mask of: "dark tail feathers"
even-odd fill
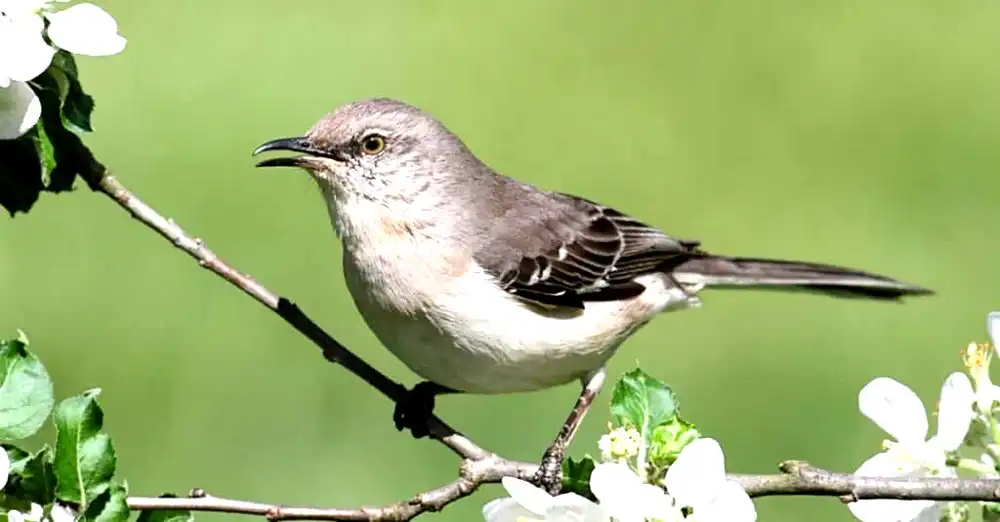
[[[715,256],[690,258],[676,267],[670,272],[679,283],[688,284],[704,283],[706,287],[793,290],[813,292],[835,296],[884,300],[897,300],[905,296],[932,295],[934,291],[908,284],[883,276],[843,267],[805,262],[749,258],[730,258]]]

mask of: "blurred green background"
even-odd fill
[[[81,60],[84,85],[98,101],[91,147],[140,197],[202,238],[220,255],[299,304],[331,333],[392,376],[412,385],[417,379],[377,344],[354,310],[340,275],[339,252],[320,198],[305,173],[254,170],[250,150],[270,138],[300,133],[335,105],[377,94],[406,100],[439,116],[492,166],[521,180],[598,199],[717,252],[807,259],[857,266],[932,287],[941,295],[900,306],[766,293],[709,293],[703,309],[665,315],[635,336],[612,363],[613,376],[639,364],[677,389],[685,416],[723,444],[731,472],[772,472],[783,458],[805,459],[826,468],[848,472],[878,449],[884,434],[856,411],[857,391],[874,376],[888,375],[910,384],[930,408],[947,373],[962,367],[958,351],[971,340],[985,341],[985,314],[1000,306],[1000,145],[1000,3],[976,1],[707,2],[703,0],[635,1],[617,6],[597,1],[417,2],[102,0],[130,42],[122,56]],[[100,385],[121,468],[135,495],[202,487],[214,494],[270,502],[350,506],[398,501],[455,478],[457,462],[444,448],[394,431],[390,403],[320,357],[317,350],[270,312],[202,269],[105,199],[82,189],[73,194],[44,197],[30,215],[0,221],[0,333],[24,329],[54,375],[59,397]],[[530,395],[443,398],[438,413],[485,446],[513,459],[537,459],[560,423],[578,389],[570,386]],[[756,502],[761,520],[848,520],[850,514],[834,499],[767,498]],[[478,521],[482,504],[503,491],[493,485],[427,519]],[[605,393],[574,443],[572,454],[592,453],[608,416]]]

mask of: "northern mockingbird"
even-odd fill
[[[259,167],[293,166],[307,170],[318,184],[343,247],[343,269],[349,291],[362,317],[381,343],[426,381],[415,387],[406,403],[398,404],[394,416],[398,429],[409,428],[415,437],[427,435],[420,423],[433,408],[434,395],[452,392],[492,394],[539,390],[580,380],[584,389],[554,444],[548,449],[537,481],[557,492],[563,451],[605,379],[605,364],[625,340],[661,312],[699,306],[698,293],[705,288],[776,288],[885,301],[932,292],[879,275],[853,269],[815,263],[715,255],[700,248],[700,242],[675,238],[619,211],[580,197],[540,189],[497,173],[478,158],[436,118],[402,102],[377,97],[343,105],[321,119],[303,137],[281,138],[262,144],[253,152],[290,151],[300,155],[262,160]]]

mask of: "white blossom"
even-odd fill
[[[41,114],[41,102],[27,83],[19,81],[11,81],[6,88],[0,87],[0,140],[14,139],[27,133],[37,122]]]
[[[504,478],[502,482],[510,497],[491,501],[482,509],[486,522],[513,522],[557,520],[561,522],[642,522],[646,521],[669,522],[754,522],[756,518],[755,506],[739,484],[726,478],[723,453],[718,443],[712,439],[698,439],[685,446],[675,462],[668,469],[665,480],[666,490],[657,485],[648,483],[624,462],[606,462],[597,464],[589,479],[590,490],[598,500],[598,505],[576,494],[565,494],[554,497],[526,482],[512,478]]]
[[[49,522],[74,522],[76,515],[74,511],[64,505],[57,502],[53,504],[50,510],[50,514],[47,520]]]
[[[44,514],[44,510],[42,506],[36,503],[31,503],[31,509],[29,513],[24,513],[17,510],[11,510],[7,512],[8,522],[41,522]]]
[[[110,15],[94,4],[81,3],[60,11],[55,10],[54,4],[69,1],[17,0],[0,0],[0,139],[14,139],[24,134],[36,124],[40,116],[41,106],[38,98],[27,83],[44,72],[51,63],[56,50],[45,41],[46,34],[54,46],[76,54],[99,56],[117,54],[125,48],[126,40],[118,34],[117,23]],[[48,29],[44,27],[48,19]]]
[[[1000,355],[1000,311],[995,311],[988,314],[987,321],[987,329],[994,349]]]
[[[112,16],[96,5],[89,3],[81,3],[60,11],[47,13],[46,17],[50,23],[46,34],[55,46],[75,54],[93,56],[104,56],[117,54],[124,50],[127,40],[119,35],[117,23]]]
[[[701,438],[691,442],[683,448],[676,461],[668,468],[665,479],[667,493],[672,496],[676,507],[689,509],[691,514],[687,519],[699,522],[754,522],[757,516],[754,504],[740,484],[726,478],[724,455],[718,442],[710,438]]]
[[[598,446],[604,461],[616,461],[625,460],[637,456],[642,448],[643,442],[641,434],[633,428],[617,428],[599,438]]]
[[[608,522],[608,517],[598,505],[588,499],[572,493],[563,494],[553,497],[546,492],[525,481],[510,477],[504,477],[501,483],[511,497],[496,499],[484,505],[482,512],[486,522],[515,522],[538,521],[573,522]]]
[[[887,450],[868,459],[854,473],[859,476],[878,477],[927,477],[931,476],[956,477],[955,470],[946,465],[947,454],[957,449],[963,442],[973,416],[972,405],[975,400],[975,395],[968,378],[962,373],[952,373],[942,385],[938,414],[937,434],[927,440],[929,425],[923,404],[911,389],[891,378],[880,377],[873,380],[859,392],[859,410],[896,440],[886,442]],[[884,522],[937,521],[945,504],[928,500],[905,501],[886,499],[853,502],[847,506],[855,517],[864,522]]]
[[[0,490],[5,486],[8,480],[10,471],[10,462],[9,457],[6,451],[3,447],[0,447]]]
[[[994,402],[1000,401],[1000,387],[992,383],[989,373],[989,367],[993,354],[994,348],[988,344],[970,343],[963,354],[963,361],[972,380],[976,398],[975,402],[980,412],[989,413]]]
[[[646,483],[626,464],[618,462],[599,463],[590,476],[590,489],[598,500],[601,508],[610,516],[619,522],[642,522],[646,520],[658,520],[670,522],[682,520],[683,515],[663,489],[657,486]]]
[[[48,66],[55,52],[43,39],[44,20],[38,13],[38,3],[21,0],[0,0],[0,87],[9,87],[12,81],[28,81],[42,73]]]

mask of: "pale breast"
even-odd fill
[[[664,275],[653,274],[639,279],[648,289],[636,298],[625,301],[587,303],[583,311],[547,309],[523,302],[500,288],[494,279],[473,261],[471,255],[433,235],[433,226],[420,226],[373,206],[333,214],[344,245],[344,270],[347,286],[364,320],[382,344],[420,377],[457,390],[481,393],[503,393],[535,390],[572,382],[604,364],[622,342],[650,319],[669,307],[697,304],[688,295],[668,283]]]
[[[399,295],[398,288],[382,288],[386,281],[367,277],[353,260],[345,259],[345,274],[353,296],[368,325],[383,344],[413,371],[425,379],[462,391],[482,393],[502,393],[537,390],[571,382],[604,364],[624,340],[671,303],[688,299],[680,290],[670,291],[659,281],[647,281],[649,288],[641,297],[630,301],[589,303],[582,312],[545,309],[522,302],[496,286],[495,282],[477,266],[470,264],[461,276],[440,282],[428,293],[424,285],[414,282],[405,307],[387,306],[388,301],[375,296]]]

